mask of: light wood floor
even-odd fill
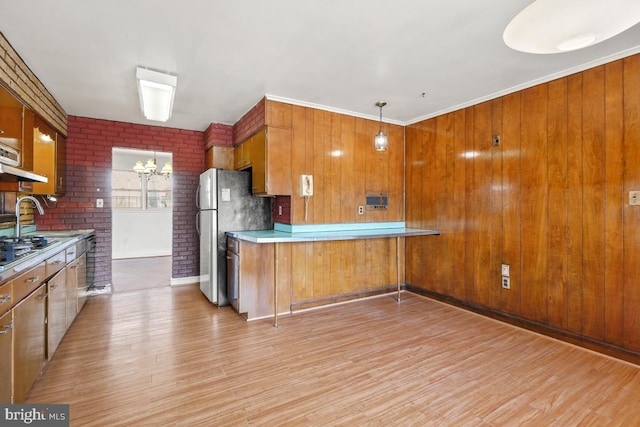
[[[165,286],[170,286],[170,282],[172,273],[172,256],[163,256],[161,257],[135,258],[127,259],[116,259],[112,260],[112,279],[114,292],[127,292],[133,290],[147,289]]]
[[[28,403],[70,403],[72,426],[365,426],[505,426],[640,425],[640,368],[614,360],[406,292],[400,305],[390,295],[279,318],[277,330],[268,319],[247,323],[229,308],[216,308],[207,302],[195,285],[177,287],[167,287],[92,297],[71,327],[50,364],[28,396]]]

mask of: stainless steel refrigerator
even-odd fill
[[[200,289],[212,303],[222,306],[229,304],[226,293],[226,252],[226,231],[235,231],[269,229],[273,228],[272,211],[272,199],[268,197],[258,197],[251,194],[251,176],[249,171],[233,171],[218,169],[209,169],[200,175],[197,199],[198,207],[197,222],[200,239]]]

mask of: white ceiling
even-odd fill
[[[579,51],[553,55],[531,55],[510,50],[502,41],[503,30],[512,18],[532,0],[392,0],[114,0],[98,1],[76,0],[0,0],[0,30],[70,115],[203,131],[211,123],[233,124],[264,96],[375,119],[380,113],[374,102],[384,99],[388,104],[383,111],[385,121],[405,124],[450,111],[640,51],[640,24],[604,43]],[[178,75],[178,84],[172,118],[165,123],[147,121],[140,112],[135,79],[136,65]]]

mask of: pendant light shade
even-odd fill
[[[374,104],[379,107],[380,111],[380,124],[379,131],[376,135],[374,139],[374,146],[376,151],[385,151],[388,147],[388,139],[386,134],[382,130],[382,109],[387,103],[383,101],[381,101]]]
[[[528,53],[545,54],[560,53],[580,49],[599,43],[617,35],[640,22],[640,0],[536,0],[518,14],[513,19],[507,26],[503,34],[504,42],[512,49]]]

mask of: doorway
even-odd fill
[[[172,153],[124,148],[113,148],[112,153],[112,284],[114,292],[121,292],[158,287],[169,286],[171,279],[172,251],[172,201],[173,197],[172,168]]]

